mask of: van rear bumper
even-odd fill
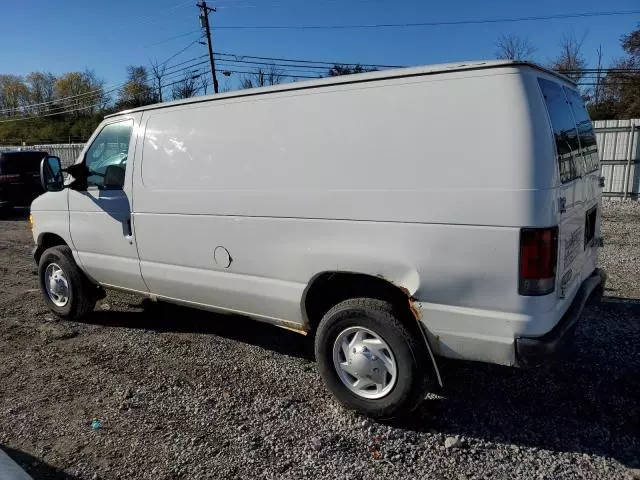
[[[584,281],[567,311],[553,329],[542,336],[534,337],[516,337],[515,344],[516,364],[521,367],[531,367],[541,364],[564,346],[571,337],[580,316],[588,300],[595,291],[603,292],[607,274],[602,269],[596,269],[592,275]]]

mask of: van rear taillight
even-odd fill
[[[558,227],[540,229],[522,229],[520,236],[520,261],[519,294],[529,296],[545,295],[554,291],[555,287],[558,246]]]

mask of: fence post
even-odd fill
[[[631,120],[631,130],[630,135],[628,152],[626,169],[627,169],[626,179],[624,189],[625,187],[625,193],[624,198],[627,198],[627,194],[629,193],[633,194],[633,184],[631,187],[631,192],[630,190],[629,183],[631,179],[631,169],[634,153],[633,145],[634,143],[634,138],[636,129],[633,120]]]
[[[630,122],[630,128],[628,141],[626,154],[626,158],[627,162],[624,170],[622,186],[624,190],[623,195],[623,199],[627,199],[628,191],[628,184],[631,171],[632,153],[632,149],[634,133],[634,125],[632,119]]]

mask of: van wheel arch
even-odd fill
[[[304,292],[301,305],[304,319],[313,337],[318,325],[325,314],[335,306],[346,300],[357,298],[369,298],[389,302],[394,308],[397,317],[410,331],[414,335],[425,343],[429,353],[438,383],[442,386],[441,376],[429,342],[420,323],[419,314],[414,306],[412,298],[407,291],[382,277],[354,272],[326,271],[314,276],[308,284]]]
[[[52,247],[59,246],[69,246],[63,238],[56,234],[48,232],[46,232],[39,235],[37,243],[37,247],[34,256],[36,263],[40,263],[39,262],[43,252]]]
[[[326,312],[342,301],[352,298],[358,298],[367,297],[387,301],[399,307],[408,307],[409,297],[402,289],[385,279],[380,277],[355,272],[333,271],[325,271],[314,276],[309,282],[304,292],[302,300],[302,310],[308,328],[313,331],[317,326]]]

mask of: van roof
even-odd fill
[[[557,77],[568,83],[575,85],[573,80],[559,73],[530,62],[507,60],[490,60],[486,61],[476,61],[456,63],[437,64],[413,67],[391,69],[340,76],[320,78],[316,80],[303,81],[277,85],[202,96],[168,102],[154,104],[122,111],[105,116],[106,119],[124,114],[203,102],[220,99],[273,93],[291,90],[309,89],[325,86],[365,82],[386,79],[438,74],[462,71],[524,66],[533,68]]]

